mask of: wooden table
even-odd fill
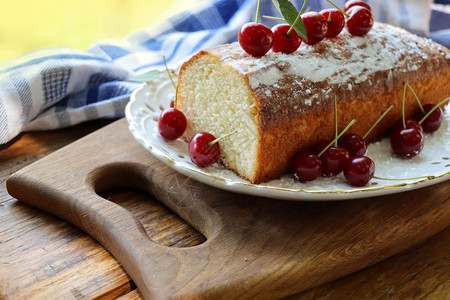
[[[21,135],[8,144],[0,146],[0,299],[22,299],[26,298],[53,299],[117,298],[124,299],[142,299],[141,294],[120,264],[96,241],[74,226],[58,218],[22,203],[10,196],[6,191],[5,180],[14,172],[95,130],[110,123],[108,120],[100,120],[57,131],[27,133]],[[450,227],[425,242],[370,267],[342,278],[294,295],[289,299],[374,299],[379,298],[420,299],[450,299]],[[139,212],[138,218],[151,238],[159,243],[173,247],[185,247],[195,245],[205,241],[203,236],[150,196],[131,190],[117,190],[102,196],[115,200],[132,211]]]

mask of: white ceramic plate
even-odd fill
[[[367,155],[374,160],[376,168],[375,175],[384,178],[392,178],[393,180],[372,179],[366,187],[356,188],[347,185],[342,174],[332,178],[322,177],[305,185],[294,180],[291,175],[286,175],[279,180],[257,185],[246,181],[217,163],[207,168],[199,168],[190,161],[186,141],[179,140],[168,142],[162,139],[157,130],[157,123],[161,112],[168,107],[175,91],[166,72],[162,72],[156,79],[149,83],[143,85],[132,94],[131,99],[126,108],[126,117],[129,123],[129,129],[137,141],[146,149],[165,164],[179,172],[198,181],[214,187],[234,192],[280,199],[316,201],[321,200],[341,200],[371,197],[396,193],[419,188],[439,183],[450,179],[450,104],[446,108],[445,119],[440,129],[434,133],[425,135],[425,145],[423,151],[417,156],[411,159],[405,159],[397,158],[392,155],[388,138],[369,145]]]

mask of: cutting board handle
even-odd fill
[[[97,167],[86,176],[85,186],[98,195],[102,194],[113,189],[122,188],[128,188],[141,191],[153,196],[205,236],[208,240],[219,234],[222,226],[219,215],[209,206],[210,202],[198,201],[201,198],[211,199],[209,201],[221,201],[225,198],[229,198],[229,194],[222,191],[209,188],[202,184],[196,181],[162,165],[156,166],[154,165],[150,166],[138,163],[122,162],[114,162]]]
[[[154,299],[165,298],[168,294],[166,289],[183,265],[180,261],[181,252],[187,251],[181,248],[172,248],[158,244],[150,239],[140,221],[127,209],[98,195],[109,190],[119,188],[129,188],[142,190],[164,200],[165,204],[174,208],[181,217],[193,222],[194,227],[207,234],[211,234],[209,227],[201,215],[206,208],[193,211],[186,200],[188,191],[182,192],[176,187],[177,195],[173,195],[169,192],[173,187],[174,182],[183,183],[184,177],[177,173],[170,172],[171,176],[165,176],[162,172],[155,173],[154,169],[142,164],[127,162],[116,162],[94,167],[88,174],[74,176],[68,193],[61,192],[65,188],[55,183],[54,187],[45,182],[41,182],[39,176],[29,177],[19,171],[7,180],[7,190],[15,197],[27,203],[64,219],[80,228],[97,240],[118,259],[139,287],[142,293]],[[162,269],[171,269],[175,272],[161,272]],[[205,219],[213,220],[210,215]],[[40,193],[31,193],[38,189]],[[192,186],[186,188],[192,191]],[[185,198],[179,198],[183,193]]]

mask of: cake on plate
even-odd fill
[[[401,115],[402,97],[404,84],[409,83],[423,103],[435,104],[450,95],[450,50],[426,38],[419,37],[399,28],[376,22],[370,32],[363,37],[352,36],[345,30],[335,38],[325,40],[313,46],[302,44],[296,52],[288,54],[270,52],[259,58],[246,54],[238,43],[225,44],[200,51],[182,65],[178,76],[178,107],[187,116],[188,124],[184,137],[188,141],[196,132],[207,131],[218,137],[237,129],[237,133],[221,141],[221,163],[252,183],[262,183],[278,178],[288,171],[290,161],[295,152],[304,149],[310,149],[319,142],[332,140],[335,134],[334,117],[334,97],[337,101],[338,129],[342,130],[353,118],[357,121],[350,131],[363,135],[390,105],[394,107],[367,138],[367,142],[380,138]],[[406,103],[406,115],[411,116],[419,107],[412,94],[408,92]]]

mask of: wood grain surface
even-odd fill
[[[120,265],[106,253],[92,259],[102,261],[96,268],[80,263],[80,270],[74,272],[70,264],[63,266],[46,264],[48,272],[66,283],[68,279],[60,276],[63,269],[72,276],[84,271],[115,277],[109,284],[119,288],[108,286],[108,279],[98,278],[91,294],[82,282],[71,281],[84,287],[82,296],[110,296],[140,297],[121,266],[130,274],[144,296],[159,298],[200,296],[210,298],[272,298],[286,296],[336,279],[384,260],[368,270],[373,270],[396,258],[385,259],[422,242],[447,227],[450,221],[449,182],[412,192],[385,197],[352,201],[312,203],[283,201],[243,196],[221,191],[202,185],[180,175],[158,162],[135,142],[127,131],[126,121],[120,120],[20,171],[8,181],[8,187],[13,196],[72,222],[98,240],[119,260]],[[389,288],[389,284],[402,287],[407,281],[404,277],[394,280],[368,275],[372,272],[363,270],[333,282],[337,289],[330,284],[304,292],[299,298],[340,297],[347,287],[347,294],[365,296],[367,288],[375,283],[376,289],[368,289],[367,295],[424,295],[445,296],[448,292],[448,252],[439,252],[448,245],[448,229],[442,233],[447,239],[439,246],[441,239],[436,240],[437,262],[430,257],[421,257],[416,252],[429,243],[408,250],[403,258],[415,267],[415,258],[426,266],[434,263],[439,266],[435,272],[422,275],[431,279],[423,291],[425,280],[416,285],[415,294],[408,289]],[[66,227],[100,248],[95,242],[70,225],[39,211],[39,220],[47,225],[49,218],[57,224],[64,224],[61,229],[47,228],[49,237],[56,231],[68,239],[56,240],[55,251],[62,250],[61,257],[84,255],[79,261],[84,261],[88,247],[67,241],[74,237],[63,233]],[[143,190],[143,197],[155,196],[203,234],[197,232],[186,224],[173,226],[181,221],[172,215],[162,232],[154,231],[150,220],[159,226],[167,209],[160,205],[162,211],[153,211],[152,205],[140,203],[138,194],[129,195],[129,188]],[[16,226],[28,228],[24,236],[42,238],[41,228],[31,221],[28,227],[23,225],[24,219],[10,213],[13,219],[5,223],[10,226],[9,241],[24,241],[25,237],[17,238]],[[14,268],[3,261],[11,261],[20,273],[31,272],[23,266],[27,260],[16,261],[15,257],[22,257],[26,248],[15,251],[15,256],[2,257],[1,271]],[[18,295],[27,295],[14,280],[23,276],[16,274],[0,282],[1,295],[12,295],[10,285],[14,286]],[[23,286],[46,290],[51,295],[57,292],[43,284],[26,283],[37,277],[24,275]],[[172,237],[168,230],[176,230],[185,246],[197,246],[180,248],[163,246],[171,243]],[[411,273],[411,265],[406,268],[399,266],[392,271],[394,275]],[[37,254],[29,265],[44,270]],[[35,242],[30,250],[42,249],[42,244]],[[27,206],[13,201],[14,205],[35,211]],[[385,269],[375,272],[379,276],[386,274]],[[67,250],[67,244],[72,244],[73,249]],[[408,251],[413,253],[408,261]],[[111,192],[121,187],[118,193]],[[16,219],[19,223],[11,227]],[[169,240],[158,240],[162,236]]]

